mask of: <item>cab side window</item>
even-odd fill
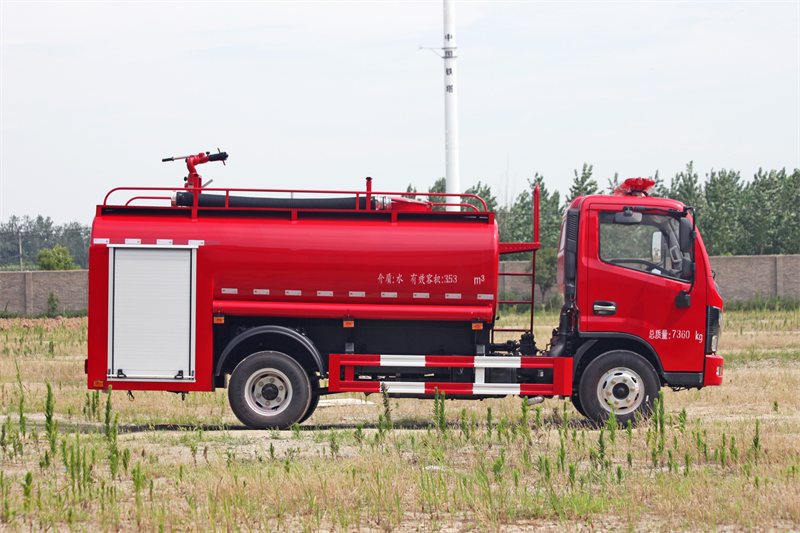
[[[687,281],[682,270],[682,263],[686,258],[679,252],[678,241],[679,226],[676,219],[667,215],[643,214],[641,224],[620,224],[615,222],[616,212],[604,212],[599,213],[599,254],[602,261],[617,266],[645,272],[656,275]]]

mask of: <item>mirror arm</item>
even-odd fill
[[[676,307],[690,307],[690,296],[695,284],[696,278],[696,262],[695,258],[697,233],[696,232],[696,213],[694,207],[690,206],[686,206],[684,209],[684,213],[691,211],[692,217],[692,232],[691,236],[692,240],[691,263],[692,269],[692,279],[690,287],[688,291],[682,290],[678,296],[676,296]]]

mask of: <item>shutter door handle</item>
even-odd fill
[[[595,301],[593,305],[593,311],[595,315],[607,316],[608,315],[615,315],[617,310],[616,304],[615,302],[601,301]]]

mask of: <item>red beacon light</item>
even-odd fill
[[[614,191],[614,195],[638,196],[636,197],[648,196],[650,192],[655,186],[655,180],[648,178],[639,178],[631,178],[624,180],[624,182],[616,187]]]

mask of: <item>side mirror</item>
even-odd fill
[[[652,262],[658,264],[662,262],[662,231],[655,231],[652,235],[651,258]]]
[[[641,223],[642,219],[642,213],[638,212],[633,212],[632,207],[625,207],[623,211],[616,213],[614,219],[614,223],[618,224],[629,225],[633,225]]]
[[[679,219],[680,228],[679,232],[680,250],[684,253],[690,253],[692,250],[694,239],[694,233],[692,228],[693,226],[692,221],[685,217]]]

